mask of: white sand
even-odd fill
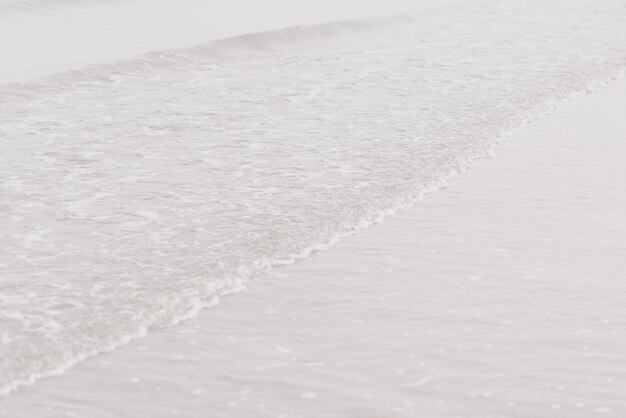
[[[13,417],[304,417],[626,417],[625,287],[626,182],[626,82],[622,80],[592,95],[577,98],[550,117],[533,123],[497,150],[497,157],[476,162],[472,169],[456,177],[450,188],[431,195],[412,209],[344,241],[328,251],[259,279],[245,292],[224,299],[218,307],[201,312],[198,318],[171,329],[156,332],[112,353],[91,358],[60,377],[43,380],[0,400],[0,416]]]

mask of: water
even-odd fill
[[[92,357],[60,377],[43,380],[0,400],[0,417],[46,417],[133,418],[184,417],[413,418],[418,417],[475,418],[530,417],[553,418],[626,417],[626,365],[624,347],[626,308],[623,303],[626,242],[625,141],[626,80],[619,80],[586,97],[578,97],[547,118],[533,122],[496,149],[496,157],[473,162],[471,169],[452,179],[451,185],[378,225],[346,238],[328,251],[274,271],[250,283],[245,292],[221,299],[219,307],[198,312],[198,317],[174,327],[157,330],[113,352]]]
[[[626,1],[507,3],[481,2],[451,10],[402,14],[378,19],[294,28],[146,55],[129,61],[68,72],[33,81],[0,85],[0,167],[3,174],[0,203],[0,268],[0,393],[5,394],[42,376],[58,374],[89,355],[114,348],[154,328],[170,326],[217,302],[220,295],[240,291],[251,277],[308,255],[416,200],[421,193],[438,188],[475,158],[485,157],[501,138],[577,93],[588,91],[621,74],[626,64]]]

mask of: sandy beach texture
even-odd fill
[[[0,400],[0,415],[7,417],[233,417],[451,417],[474,418],[503,417],[626,417],[626,365],[625,344],[626,204],[626,81],[620,80],[591,95],[579,96],[549,117],[531,123],[496,149],[496,157],[476,161],[471,169],[455,177],[451,185],[383,223],[345,239],[330,250],[256,279],[245,292],[224,298],[218,307],[201,311],[198,317],[173,328],[157,331],[118,350],[89,359],[59,377],[46,379]]]

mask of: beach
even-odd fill
[[[245,292],[224,297],[218,305],[173,328],[154,332],[113,352],[91,358],[59,377],[43,380],[2,400],[0,412],[7,416],[163,417],[167,416],[296,417],[405,417],[428,416],[455,417],[618,417],[626,413],[623,346],[626,315],[623,304],[626,243],[624,239],[626,196],[624,184],[626,80],[620,80],[590,95],[579,96],[552,115],[527,125],[497,148],[494,157],[475,162],[472,168],[456,176],[450,185],[378,225],[343,240],[330,249],[256,279]]]
[[[0,416],[5,417],[376,417],[620,417],[626,414],[623,346],[626,209],[625,172],[626,36],[624,1],[532,2],[424,3],[410,12],[400,3],[323,9],[314,13],[291,6],[272,20],[235,24],[213,25],[189,3],[172,13],[171,27],[190,25],[175,36],[159,30],[170,4],[165,0],[146,14],[145,32],[120,43],[148,2],[96,2],[85,5],[45,0],[0,1],[0,18],[5,32],[30,34],[20,43],[0,42],[12,60],[0,65],[0,206]],[[47,56],[26,46],[52,28]],[[65,20],[83,36],[84,46],[65,40]]]

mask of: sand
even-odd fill
[[[329,250],[255,280],[245,292],[223,298],[217,307],[201,311],[198,317],[172,328],[156,331],[113,352],[90,358],[61,376],[43,380],[0,400],[0,416],[13,417],[296,417],[593,417],[626,415],[625,304],[626,165],[626,81],[621,80],[589,96],[580,96],[547,118],[533,122],[496,149],[496,157],[475,162],[471,169],[456,176],[449,188],[430,195],[409,210],[346,239]]]

